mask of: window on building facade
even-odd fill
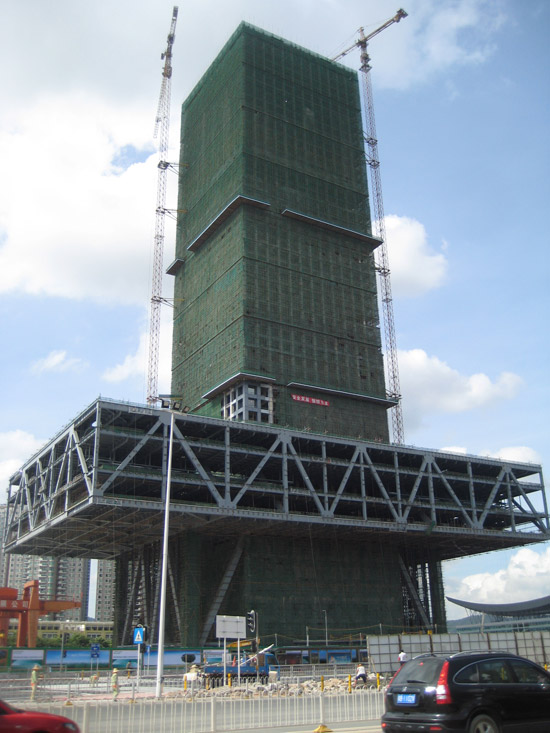
[[[239,421],[253,421],[267,423],[273,423],[273,390],[270,384],[243,381],[235,385],[222,394],[221,403],[221,416],[225,419]]]

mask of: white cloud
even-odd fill
[[[148,357],[148,333],[141,333],[137,350],[131,354],[127,354],[123,361],[105,370],[102,377],[105,381],[113,383],[121,382],[131,377],[138,375],[143,375],[146,373]]]
[[[173,4],[99,0],[90,3],[74,0],[57,0],[53,6],[33,2],[31,11],[26,3],[8,2],[0,29],[0,53],[5,64],[18,57],[17,73],[7,74],[4,85],[10,94],[24,99],[43,88],[105,88],[112,98],[126,98],[136,94],[149,94],[152,100],[160,85],[160,53],[165,43]],[[245,20],[321,53],[333,56],[356,40],[358,26],[364,25],[367,34],[396,14],[396,4],[391,0],[325,0],[280,0],[276,3],[239,0],[229,3],[222,0],[196,1],[180,8],[174,51],[174,76],[177,82],[191,83],[204,71],[241,20]],[[409,16],[374,38],[371,45],[377,83],[399,88],[404,88],[459,66],[481,63],[491,54],[496,32],[505,19],[501,0],[416,0],[408,10]],[[356,69],[359,55],[357,51],[345,58]],[[25,34],[26,54],[20,54],[20,39]]]
[[[29,24],[26,10],[13,3],[0,34],[0,58],[10,64],[17,52],[18,28],[25,29],[28,49],[37,49],[25,55],[9,90],[11,100],[0,112],[0,157],[10,174],[0,179],[0,293],[38,294],[106,303],[146,304],[149,294],[157,175],[155,154],[122,170],[112,163],[124,149],[153,150],[151,136],[160,76],[159,50],[164,47],[171,6],[165,14],[121,0],[115,11],[104,0],[76,9],[65,0],[53,16],[40,12]],[[193,75],[202,74],[242,18],[313,48],[348,36],[358,19],[372,18],[381,23],[396,12],[391,2],[345,0],[336,14],[332,0],[316,5],[317,16],[311,21],[311,2],[291,3],[286,0],[275,6],[243,0],[233,5],[211,2],[194,7],[193,32],[180,21],[177,32],[178,88],[174,93],[172,141],[176,141],[177,106],[190,89]],[[403,87],[455,65],[476,62],[487,56],[488,40],[502,15],[486,0],[458,0],[450,6],[429,0],[420,0],[410,16],[377,39],[377,72],[380,82]],[[429,250],[422,225],[411,220],[388,217],[388,228],[396,227],[392,267],[394,287],[406,294],[416,294],[441,285],[447,267],[443,254]],[[205,43],[212,13],[220,17],[212,43]],[[170,182],[168,206],[175,208],[175,175]],[[194,57],[193,71],[180,60]],[[125,18],[131,9],[133,20],[131,33]],[[176,149],[166,157],[177,161]]]
[[[503,372],[494,380],[482,373],[464,375],[435,356],[429,356],[422,348],[406,351],[399,351],[400,379],[403,398],[403,411],[406,430],[413,430],[421,425],[424,418],[434,413],[459,413],[476,409],[516,397],[523,383],[519,376],[510,372]]]
[[[0,433],[0,489],[6,489],[9,483],[9,479],[35,452],[45,444],[45,440],[39,439],[27,432],[20,430],[15,430],[7,432]]]
[[[510,461],[541,464],[541,457],[536,451],[529,447],[525,446],[507,446],[509,447],[504,447],[495,452],[485,451],[481,451],[481,455],[488,455],[495,458]]]
[[[388,256],[391,273],[391,283],[393,296],[404,297],[418,296],[442,285],[447,274],[448,262],[444,254],[434,252],[428,244],[426,230],[421,223],[411,218],[391,215],[385,217]],[[442,242],[442,249],[447,249],[447,244]]]
[[[541,461],[541,457],[539,453],[533,449],[527,446],[507,446],[495,451],[484,449],[477,452],[481,455],[506,461],[525,463],[532,463],[540,465]],[[441,452],[446,452],[462,454],[472,453],[475,451],[469,451],[465,446],[447,446],[437,449]]]
[[[137,376],[147,378],[149,353],[149,333],[147,329],[140,334],[138,347],[133,353],[127,354],[121,362],[105,370],[101,377],[106,381],[112,383],[120,383]],[[161,320],[158,379],[159,393],[170,393],[171,375],[171,355],[173,310],[169,306],[164,306],[161,311]]]
[[[443,3],[430,0],[417,0],[408,17],[387,31],[385,38],[377,37],[372,43],[377,82],[384,86],[403,89],[429,80],[456,67],[481,64],[494,53],[496,34],[506,21],[501,2],[493,0],[457,0],[451,3]],[[392,32],[392,42],[386,37]]]
[[[550,546],[540,551],[529,548],[523,548],[514,553],[506,567],[493,572],[483,572],[469,575],[460,580],[450,578],[446,584],[446,594],[457,599],[480,603],[514,603],[538,598],[548,594],[550,586]],[[479,560],[481,566],[484,558],[480,556]]]
[[[468,452],[466,448],[461,446],[446,446],[448,447],[443,447],[439,449],[439,451],[444,452],[454,453],[461,454],[465,454]]]
[[[114,163],[122,151],[135,150],[146,158],[152,124],[147,113],[137,107],[107,104],[100,98],[84,93],[44,97],[25,109],[20,109],[13,125],[0,131],[0,156],[11,173],[0,180],[0,292],[19,292],[88,300],[104,303],[146,304],[150,288],[149,270],[152,256],[157,178],[157,156],[152,154],[143,162],[136,162],[123,169]]]
[[[84,368],[87,364],[82,360],[75,357],[68,357],[66,350],[55,350],[50,352],[47,356],[36,361],[31,365],[30,369],[31,373],[38,375],[47,372],[62,372],[80,370]]]

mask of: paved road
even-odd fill
[[[379,722],[367,721],[362,722],[334,724],[327,725],[328,728],[335,733],[381,733],[382,729]],[[280,728],[266,729],[270,733],[311,733],[315,730],[317,725],[310,725],[290,727],[285,726]],[[239,730],[234,733],[259,733],[260,729],[256,728],[255,729]]]

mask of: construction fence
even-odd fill
[[[369,671],[384,675],[393,674],[399,666],[398,655],[401,650],[406,652],[409,658],[422,654],[446,654],[470,651],[504,651],[525,657],[544,667],[550,664],[550,631],[526,631],[524,632],[506,632],[427,634],[420,635],[408,634],[372,636],[367,636],[367,645],[369,661]]]

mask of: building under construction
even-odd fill
[[[396,402],[387,396],[384,378],[373,251],[380,244],[371,231],[359,92],[356,74],[338,64],[243,23],[183,104],[176,258],[168,270],[175,278],[172,396],[180,398],[185,409],[171,425],[170,413],[154,408],[98,399],[11,478],[5,546],[10,552],[117,558],[116,641],[130,644],[132,624],[139,620],[156,629],[158,618],[160,543],[168,473],[171,478],[171,501],[167,631],[169,641],[191,646],[213,641],[216,614],[243,616],[252,607],[258,612],[261,637],[304,638],[306,627],[325,627],[331,638],[382,628],[386,631],[445,627],[442,560],[550,539],[549,517],[540,466],[390,445],[387,414]]]
[[[371,233],[362,124],[357,73],[243,23],[182,106],[179,216],[176,259],[170,270],[175,276],[175,311],[173,341],[173,393],[181,395],[194,413],[229,419],[249,420],[318,432],[388,442],[387,410],[395,403],[386,398],[373,251],[381,243]]]

